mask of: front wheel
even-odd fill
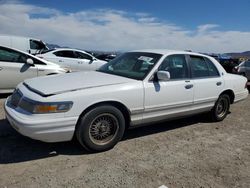
[[[112,148],[120,141],[123,136],[125,129],[125,120],[123,115],[120,110],[113,106],[108,105],[99,106],[94,108],[85,114],[80,120],[77,126],[76,131],[76,136],[81,145],[87,149],[93,151],[104,151]]]
[[[227,115],[229,111],[230,107],[230,99],[228,95],[227,94],[223,94],[221,95],[220,95],[213,108],[211,112],[212,119],[215,121],[222,121]]]

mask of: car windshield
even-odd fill
[[[162,56],[161,54],[152,53],[140,52],[129,52],[121,55],[101,67],[97,71],[121,76],[138,80],[143,80],[147,75],[153,67],[159,60]]]

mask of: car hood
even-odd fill
[[[59,75],[54,75],[42,77],[34,78],[26,80],[25,80],[23,84],[30,90],[40,95],[45,96],[49,96],[62,93],[79,90],[97,87],[101,87],[109,85],[113,85],[125,83],[133,81],[132,79],[127,78],[119,76],[103,73],[95,71],[91,71],[87,72],[77,72]]]

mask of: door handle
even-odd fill
[[[218,86],[222,85],[222,82],[217,82],[216,85]]]
[[[189,84],[185,86],[186,89],[190,89],[193,88],[193,84]]]
[[[0,71],[4,68],[0,67]]]
[[[63,62],[63,60],[59,60],[59,62]]]

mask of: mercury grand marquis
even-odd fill
[[[20,133],[31,138],[47,142],[69,141],[75,136],[82,146],[89,150],[96,151],[103,151],[113,148],[121,140],[126,129],[139,125],[153,123],[160,121],[207,112],[213,121],[222,121],[228,114],[230,105],[244,99],[249,95],[246,85],[248,79],[239,75],[228,74],[214,58],[196,53],[181,51],[157,50],[128,51],[103,66],[96,71],[80,72],[29,79],[19,84],[12,95],[6,100],[5,107],[6,116],[11,125]]]

